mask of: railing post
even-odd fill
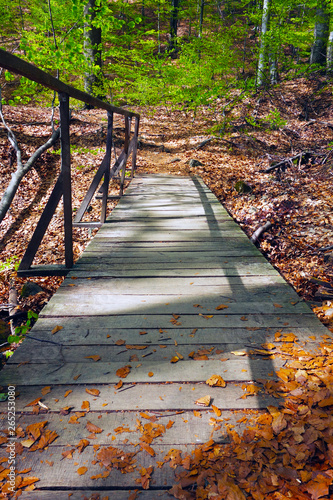
[[[110,168],[111,160],[112,144],[113,122],[113,112],[107,112],[108,117],[107,136],[106,144],[105,165],[105,169],[103,187],[102,201],[101,218],[101,223],[104,223],[106,219],[107,203],[110,178]]]
[[[135,117],[135,123],[134,138],[134,142],[132,156],[132,164],[131,175],[132,179],[134,177],[134,173],[136,169],[137,152],[138,144],[138,139],[139,125],[140,119],[139,117]]]
[[[71,169],[70,146],[70,138],[69,123],[70,119],[69,108],[69,95],[63,92],[59,92],[60,115],[61,137],[60,136],[61,144],[61,172],[63,187],[64,224],[65,256],[65,262],[66,268],[71,268],[73,265],[73,247],[72,224],[72,211],[71,188]]]
[[[125,116],[124,119],[125,130],[124,151],[125,156],[124,163],[122,168],[120,186],[120,196],[124,195],[123,194],[124,181],[125,179],[126,167],[128,156],[130,137],[130,117]]]

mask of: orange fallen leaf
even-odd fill
[[[84,452],[82,451],[91,443],[86,439],[81,439],[77,445],[76,446],[79,452],[80,453]]]
[[[121,378],[126,378],[130,372],[131,370],[131,365],[127,365],[123,367],[118,369],[116,372],[116,375]]]
[[[149,455],[154,456],[155,456],[155,452],[152,447],[150,447],[147,443],[143,442],[140,442],[140,445],[142,449],[146,451]]]
[[[75,376],[74,375],[73,380],[78,380],[78,378],[82,375],[80,374],[79,374]]]
[[[56,333],[62,329],[63,329],[63,326],[57,325],[56,328],[55,326],[51,332],[51,334],[55,334]]]
[[[221,304],[214,309],[218,310],[222,310],[225,309],[229,307],[228,305]]]
[[[195,401],[195,404],[206,407],[210,406],[211,399],[212,398],[208,395],[205,396],[200,398]]]
[[[170,361],[171,363],[175,363],[179,361],[180,358],[177,356],[173,356],[175,357],[172,357]]]
[[[198,418],[202,418],[201,412],[197,410],[194,410],[193,412],[194,416]]]
[[[46,386],[42,388],[41,391],[42,395],[44,396],[50,392],[51,390],[51,386]]]
[[[64,398],[66,398],[69,394],[73,392],[72,390],[67,390],[64,395]]]
[[[90,403],[87,401],[83,401],[81,407],[82,410],[89,411],[90,409]]]
[[[154,375],[154,373],[150,371],[148,374],[149,377],[153,377]]]
[[[206,384],[212,386],[222,387],[226,387],[226,383],[223,378],[219,375],[215,375],[215,374],[210,377],[210,378],[206,380]]]
[[[219,408],[212,404],[211,406],[213,410],[217,417],[220,417],[222,412],[221,411]]]
[[[100,360],[102,358],[98,355],[92,355],[88,356],[85,356],[86,359],[92,359],[96,362]]]
[[[115,389],[117,390],[121,388],[123,386],[123,382],[122,380],[118,380],[120,381],[115,385]]]
[[[80,475],[84,475],[88,470],[88,468],[84,466],[82,467],[80,467],[77,471],[78,474]]]
[[[126,341],[121,339],[120,339],[116,341],[115,344],[115,345],[120,346],[126,344]]]
[[[94,396],[99,396],[100,392],[100,390],[96,389],[91,389],[87,388],[85,389],[86,393],[87,393]]]

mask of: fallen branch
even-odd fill
[[[60,135],[60,128],[54,130],[50,138],[43,145],[39,147],[25,163],[22,162],[22,154],[14,134],[6,122],[2,111],[1,88],[0,91],[0,117],[3,124],[7,131],[8,139],[16,154],[17,164],[16,170],[12,175],[12,177],[4,193],[0,202],[0,223],[2,222],[10,206],[22,179],[27,174],[34,164],[44,152],[54,145]]]
[[[308,155],[312,153],[305,151],[307,152],[302,152],[294,156],[283,160],[271,166],[264,170],[264,173],[268,173],[277,168],[279,168],[288,163],[290,165],[292,164],[293,160],[297,159],[301,159],[304,155],[308,154]]]
[[[209,137],[211,138],[206,139],[203,141],[197,146],[192,149],[198,150],[205,146],[207,143],[214,139],[214,137]]]
[[[259,240],[263,233],[265,232],[272,227],[272,223],[268,221],[264,225],[259,227],[252,235],[251,238],[251,242],[255,244],[259,244]]]

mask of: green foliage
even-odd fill
[[[20,259],[16,256],[14,256],[7,258],[5,262],[0,262],[0,272],[17,271],[19,266]]]
[[[23,339],[27,332],[31,329],[32,325],[33,322],[38,318],[38,314],[31,310],[29,310],[27,314],[27,322],[23,325],[19,326],[15,328],[15,335],[9,335],[7,340],[8,344],[17,343]]]

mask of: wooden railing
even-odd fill
[[[60,122],[61,162],[60,174],[21,261],[18,271],[18,275],[65,275],[73,267],[73,241],[72,230],[73,226],[97,227],[106,221],[107,202],[109,198],[108,193],[110,180],[118,175],[120,176],[120,192],[118,198],[123,194],[123,188],[128,157],[132,152],[131,178],[133,177],[136,165],[137,146],[140,115],[121,108],[116,107],[64,83],[29,63],[5,51],[0,49],[0,66],[14,73],[21,75],[59,93]],[[72,215],[70,137],[70,118],[69,101],[70,97],[74,98],[96,108],[107,110],[108,123],[105,155],[84,199],[73,220]],[[65,258],[65,265],[32,266],[33,260],[54,213],[60,201],[63,197],[64,221]],[[124,142],[123,149],[113,165],[111,167],[111,159],[114,113],[124,116]],[[83,216],[103,178],[103,183],[101,189],[102,204],[100,222],[81,222]],[[134,121],[134,130],[132,134],[132,121]]]

